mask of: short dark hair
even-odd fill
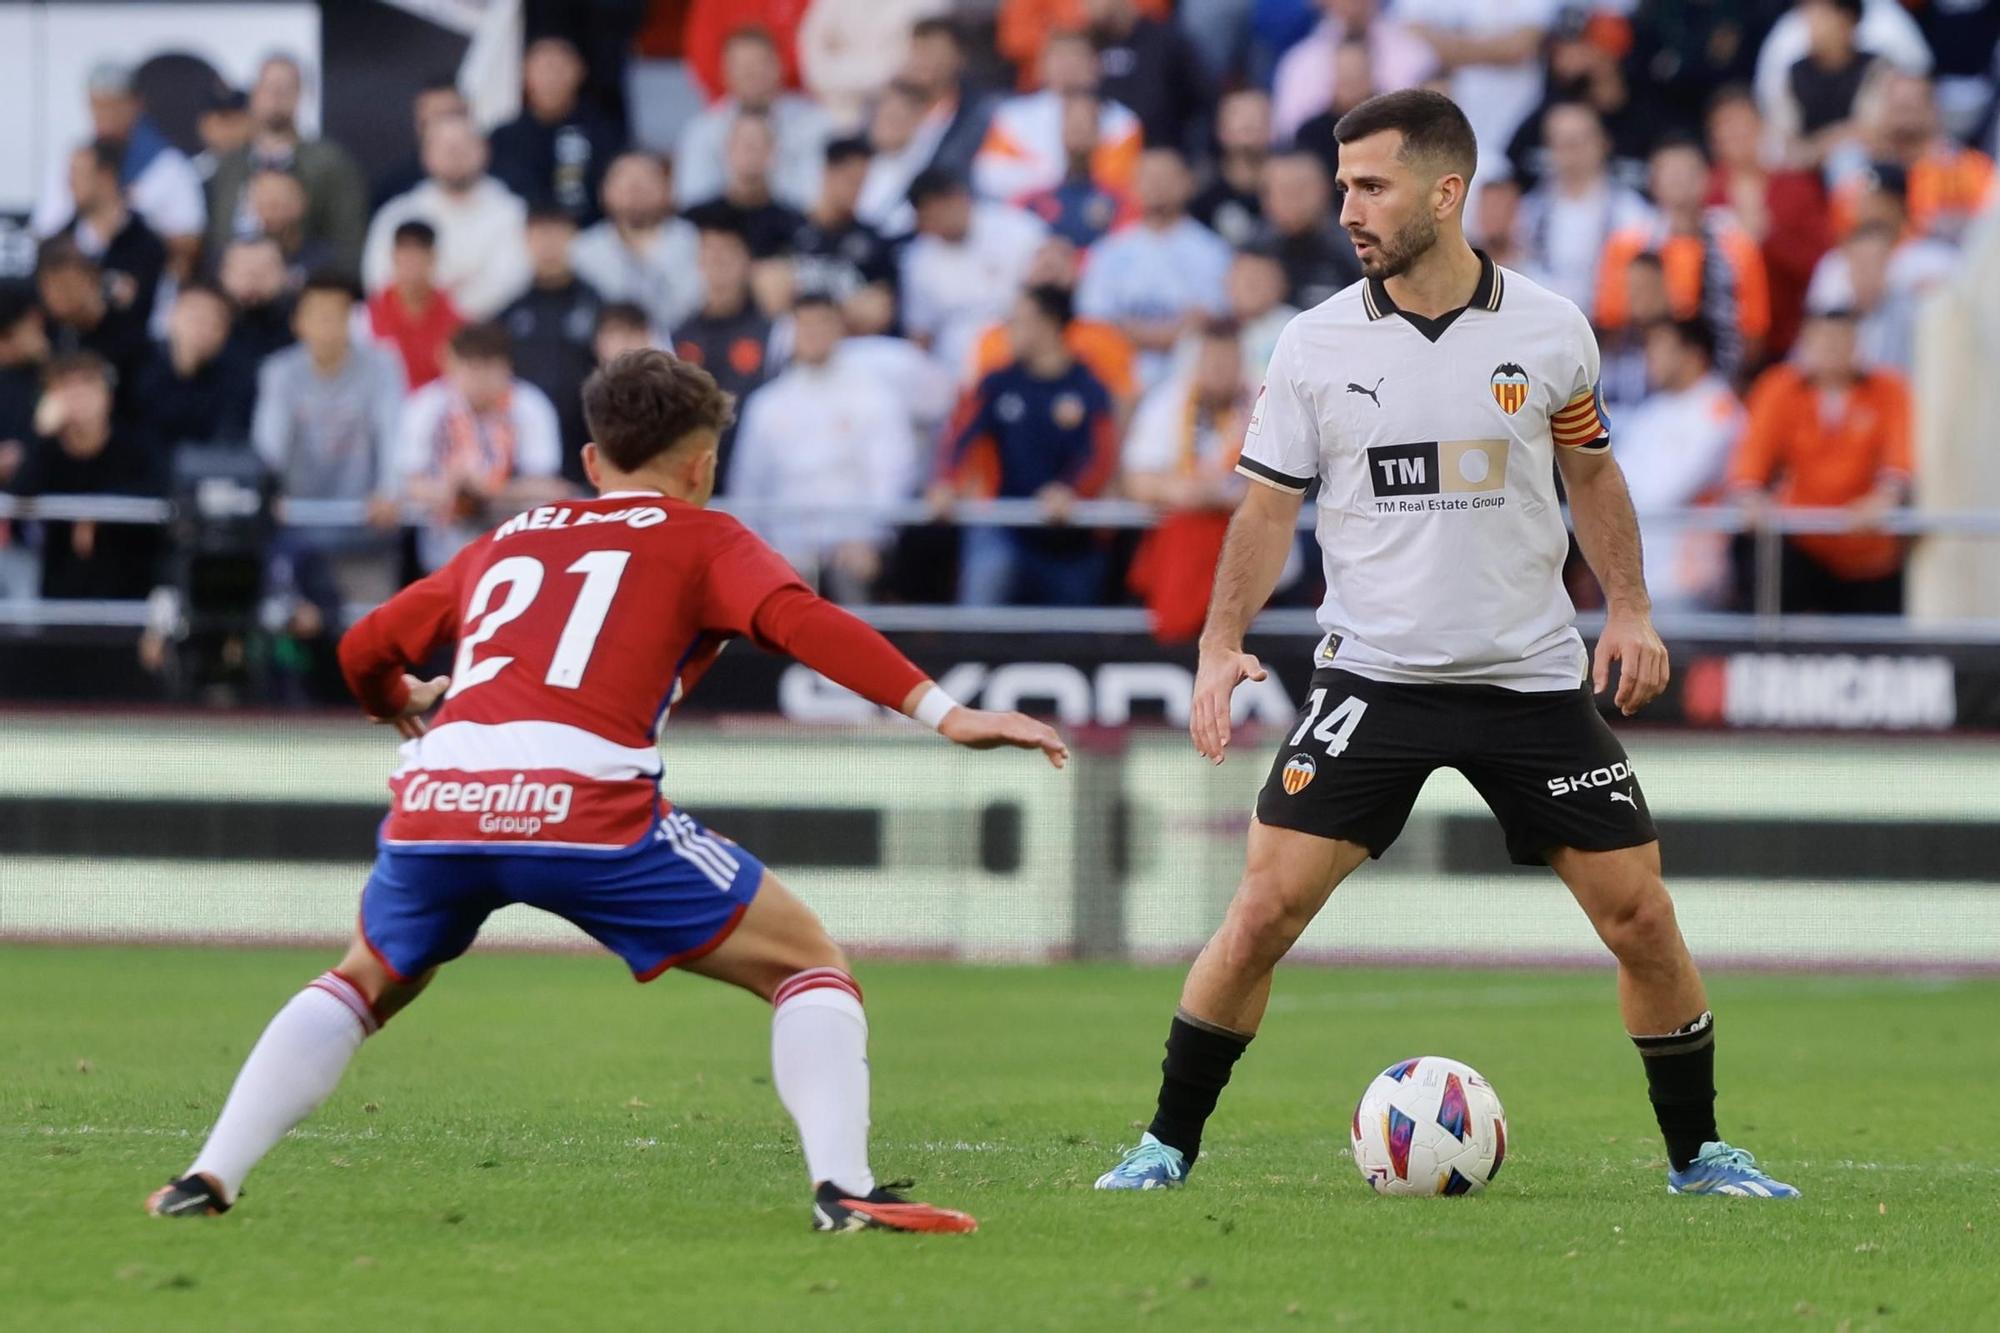
[[[1717,354],[1717,339],[1714,328],[1707,319],[1698,316],[1690,318],[1664,321],[1655,327],[1666,329],[1685,347],[1699,351],[1707,362],[1713,365]]]
[[[593,331],[600,332],[609,327],[622,327],[651,332],[651,321],[645,309],[632,301],[607,302],[600,310]]]
[[[1446,95],[1420,88],[1407,88],[1368,98],[1341,117],[1334,127],[1334,138],[1343,146],[1380,133],[1397,130],[1404,136],[1397,158],[1406,162],[1421,157],[1441,162],[1469,184],[1474,174],[1478,153],[1475,133],[1461,108]]]
[[[1073,298],[1070,290],[1055,284],[1037,284],[1026,287],[1021,295],[1037,308],[1044,317],[1060,328],[1067,328],[1073,318]]]
[[[1648,157],[1649,162],[1664,153],[1675,151],[1690,151],[1706,163],[1708,159],[1706,148],[1698,139],[1683,131],[1670,131],[1656,140],[1649,152]]]
[[[1746,103],[1761,112],[1754,93],[1748,85],[1740,82],[1729,82],[1721,85],[1709,96],[1705,108],[1705,115],[1711,115],[1722,107],[1739,103]]]
[[[37,251],[36,275],[65,270],[95,273],[99,271],[99,265],[79,247],[73,238],[63,235],[57,235],[42,242]]]
[[[1234,341],[1240,340],[1242,333],[1242,327],[1239,321],[1227,315],[1211,315],[1202,319],[1199,325],[1199,334],[1202,339]]]
[[[826,145],[824,159],[829,167],[857,159],[866,160],[873,157],[873,148],[865,136],[855,135],[831,139]]]
[[[952,42],[954,46],[963,47],[963,40],[958,24],[951,18],[944,16],[932,16],[917,20],[910,29],[910,37],[911,41],[931,37],[943,37]]]
[[[222,303],[233,316],[235,308],[234,300],[216,283],[208,279],[200,277],[191,277],[179,283],[176,299],[189,296],[206,296]]]
[[[530,226],[555,223],[574,227],[578,226],[578,221],[574,214],[560,206],[551,202],[538,202],[529,207],[526,214],[526,224]]]
[[[793,315],[809,307],[824,309],[839,313],[840,308],[831,291],[823,286],[816,285],[804,288],[795,295],[792,305]]]
[[[726,36],[723,43],[723,48],[745,42],[763,46],[775,54],[779,51],[778,44],[770,31],[761,24],[751,23],[734,28]]]
[[[629,473],[673,449],[695,431],[723,431],[734,417],[734,399],[703,369],[663,351],[648,349],[623,353],[591,374],[582,389],[583,411],[592,442],[616,469]]]
[[[1660,254],[1654,250],[1646,250],[1633,255],[1628,264],[1628,268],[1647,268],[1657,271],[1664,272],[1664,262]]]
[[[308,274],[300,289],[300,298],[315,293],[340,295],[351,302],[359,303],[363,298],[363,293],[352,275],[345,270],[333,268],[319,268]]]
[[[1854,22],[1858,24],[1862,19],[1864,7],[1863,0],[1819,0],[1847,16]]]
[[[87,375],[97,377],[107,385],[115,387],[117,377],[114,369],[104,357],[89,349],[78,349],[53,355],[44,368],[42,381],[45,386],[69,379]]]
[[[484,361],[504,360],[511,363],[513,350],[511,338],[504,325],[497,322],[480,322],[466,325],[453,334],[448,345],[453,355],[461,360]]]
[[[933,199],[944,196],[968,192],[969,187],[964,177],[951,169],[933,166],[920,171],[912,180],[908,188],[908,199],[912,206],[920,208]]]
[[[392,248],[410,245],[435,250],[437,241],[437,231],[431,224],[419,219],[413,219],[399,224],[392,233]]]
[[[98,172],[116,175],[121,172],[124,158],[123,146],[111,140],[98,138],[82,146],[78,151],[89,156],[93,166]]]

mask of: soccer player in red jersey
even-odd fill
[[[642,983],[675,966],[747,989],[772,1003],[774,1084],[800,1132],[819,1230],[972,1231],[974,1219],[878,1188],[868,1157],[869,1085],[862,992],[817,917],[744,848],[713,833],[660,796],[659,725],[731,637],[748,637],[968,747],[1037,749],[1061,769],[1068,751],[1051,727],[1023,715],[960,707],[871,627],[814,595],[780,557],[732,517],[703,508],[714,489],[718,438],[733,405],[705,371],[653,350],[620,355],[585,385],[586,468],[598,497],[545,505],[513,519],[359,621],[340,643],[341,667],[368,714],[405,735],[375,869],[364,891],[356,936],[341,963],[294,996],[261,1035],[193,1165],[146,1201],[157,1216],[200,1216],[227,1210],[254,1164],[331,1093],[362,1040],[417,997],[442,965],[466,951],[490,912],[520,902],[563,916],[621,957]],[[455,641],[453,672],[427,681],[406,673]]]

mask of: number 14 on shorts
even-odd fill
[[[1287,742],[1292,746],[1300,745],[1309,731],[1313,738],[1323,743],[1328,758],[1338,758],[1347,748],[1351,737],[1369,706],[1366,701],[1350,695],[1321,717],[1328,692],[1324,687],[1311,690],[1305,716]]]

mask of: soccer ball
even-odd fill
[[[1352,1152],[1357,1169],[1378,1193],[1398,1195],[1462,1195],[1480,1190],[1497,1175],[1506,1155],[1507,1139],[1504,1110],[1491,1084],[1468,1065],[1444,1057],[1426,1056],[1396,1062],[1372,1081],[1356,1105],[1351,1127]]]

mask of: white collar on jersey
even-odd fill
[[[627,498],[654,499],[670,498],[664,492],[641,490],[625,490],[613,492],[603,492],[593,498],[601,500]]]
[[[1474,249],[1482,268],[1469,304],[1432,318],[1416,315],[1400,308],[1390,296],[1383,280],[1371,277],[1365,281],[1363,292],[1364,310],[1371,322],[1399,314],[1433,342],[1467,309],[1499,311],[1504,291],[1504,281],[1499,268],[1485,251]]]

